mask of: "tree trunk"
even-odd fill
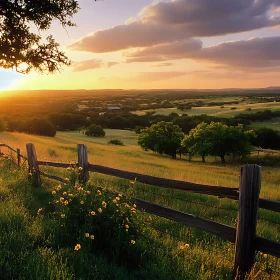
[[[224,154],[220,156],[221,158],[221,162],[224,163],[225,163],[225,155]]]
[[[202,162],[205,163],[205,154],[202,154]]]

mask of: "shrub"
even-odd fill
[[[99,125],[93,124],[91,124],[87,129],[85,133],[88,136],[100,137],[104,137],[105,136],[105,132],[103,128]]]
[[[121,140],[115,139],[113,139],[109,141],[108,144],[110,144],[124,146],[124,144]]]
[[[62,188],[59,184],[52,192],[54,200],[53,203],[56,209],[53,215],[59,226],[55,232],[57,246],[69,246],[71,243],[74,251],[87,250],[90,252],[100,251],[116,259],[133,264],[133,260],[137,254],[135,254],[137,239],[140,234],[142,225],[137,216],[136,211],[136,206],[133,201],[121,194],[117,194],[111,191],[94,186],[90,184],[83,186],[76,183],[74,187],[67,186]],[[135,265],[139,260],[137,258]]]

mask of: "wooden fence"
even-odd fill
[[[231,199],[240,201],[238,207],[237,228],[206,219],[190,214],[185,213],[137,198],[134,199],[138,209],[188,226],[194,227],[231,242],[235,244],[235,253],[234,274],[239,276],[237,279],[244,279],[245,275],[253,266],[256,250],[278,257],[280,257],[280,243],[260,236],[256,235],[257,214],[259,208],[265,209],[280,213],[280,202],[259,198],[261,183],[261,167],[257,165],[244,165],[241,169],[239,189],[206,185],[155,177],[137,173],[125,171],[103,166],[88,163],[87,147],[83,144],[78,144],[78,163],[75,167],[82,167],[82,172],[80,172],[80,180],[86,182],[89,178],[89,171],[96,172],[121,178],[132,180],[136,178],[138,182],[163,188],[169,188],[183,191],[203,194]],[[67,183],[67,181],[57,176],[47,174],[39,170],[39,166],[45,166],[67,168],[71,164],[43,161],[38,161],[34,145],[30,143],[26,145],[28,168],[29,172],[34,172],[38,187],[42,185],[41,176]],[[0,147],[6,147],[12,151],[17,153],[17,157],[20,165],[20,158],[26,158],[20,154],[19,149],[15,150],[4,144],[0,144]]]

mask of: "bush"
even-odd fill
[[[137,264],[139,260],[133,260],[137,254],[135,252],[136,243],[142,229],[142,224],[139,220],[136,213],[136,205],[129,199],[121,194],[116,195],[114,192],[88,184],[83,186],[76,183],[74,187],[65,187],[57,186],[52,192],[54,199],[53,203],[56,209],[53,215],[59,226],[57,228],[55,235],[55,239],[58,247],[72,245],[74,251],[85,250],[92,252],[101,251],[107,255],[126,263]]]
[[[109,141],[108,144],[110,144],[124,146],[124,144],[121,140],[115,139],[113,139]]]
[[[25,132],[32,134],[44,136],[54,137],[56,134],[56,130],[52,123],[46,119],[40,118],[35,117],[35,118],[30,119],[25,122],[22,131]]]
[[[105,136],[105,132],[103,128],[99,125],[93,124],[91,124],[87,129],[85,133],[88,136],[100,137],[104,137]]]

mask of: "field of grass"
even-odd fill
[[[19,245],[28,247],[26,270],[30,269],[29,263],[39,254],[36,268],[37,274],[43,266],[46,272],[45,277],[21,278],[25,279],[202,279],[231,279],[234,254],[234,245],[198,230],[193,229],[165,219],[153,216],[143,215],[149,222],[146,233],[139,240],[138,245],[147,252],[142,256],[142,268],[129,270],[104,257],[100,258],[93,253],[92,257],[93,261],[89,261],[89,257],[84,252],[77,264],[71,248],[66,248],[56,251],[49,249],[44,240],[45,231],[42,221],[38,221],[34,216],[39,207],[46,205],[50,196],[50,192],[55,183],[45,180],[43,190],[31,189],[22,172],[6,165],[0,169],[3,185],[0,191],[0,199],[6,203],[1,203],[0,228],[4,233],[0,244],[2,245],[8,237],[9,231],[5,225],[7,217],[12,217],[10,227],[15,227],[14,236],[9,241],[11,245],[13,238],[20,238],[16,229],[19,225],[25,234]],[[126,146],[107,145],[109,139],[103,138],[92,138],[78,132],[58,132],[55,138],[50,138],[24,134],[2,132],[0,136],[0,141],[9,145],[14,148],[20,148],[25,155],[25,144],[31,142],[35,144],[38,159],[69,163],[77,161],[76,144],[81,143],[88,145],[89,157],[89,162],[125,170],[161,177],[219,186],[238,187],[240,170],[240,165],[222,165],[212,160],[204,164],[198,161],[176,160],[163,156],[141,150],[136,143],[136,139],[122,139]],[[200,216],[230,225],[235,226],[237,214],[237,202],[231,200],[152,187],[137,182],[131,187],[130,181],[93,173],[90,180],[95,184],[109,189],[127,192],[128,188],[132,194],[138,197],[185,212]],[[280,215],[268,211],[260,210],[257,231],[260,235],[280,242]],[[279,185],[280,181],[279,168],[271,167],[262,167],[262,180],[261,197],[280,201]],[[258,254],[257,259],[256,271],[262,269],[262,278],[254,279],[277,279],[280,265],[276,258],[268,257]],[[134,132],[113,130],[107,130],[105,135],[135,136]],[[63,177],[69,177],[69,171],[56,170],[52,168],[44,168],[50,173],[55,173]],[[89,272],[83,274],[76,266],[83,265],[83,261],[91,268],[94,275]],[[40,246],[29,247],[27,240],[34,244],[35,240],[41,240]],[[18,252],[7,245],[6,250],[11,250],[16,256]],[[146,254],[151,261],[146,263],[145,258]],[[21,213],[24,217],[18,218],[17,213]],[[30,229],[37,229],[30,234]],[[181,249],[184,244],[190,245]],[[19,218],[22,224],[17,223]],[[54,263],[60,263],[59,267]],[[10,267],[18,264],[14,263]]]
[[[176,108],[163,108],[137,111],[131,112],[138,115],[143,115],[147,112],[151,112],[155,110],[156,114],[168,115],[171,113],[176,113],[180,115],[185,114],[191,115],[189,116],[196,115],[205,114],[213,116],[222,117],[232,117],[238,114],[243,113],[255,113],[259,111],[268,110],[274,111],[276,110],[280,110],[280,102],[262,103],[257,103],[251,104],[247,103],[242,103],[230,105],[224,105],[224,108],[221,108],[221,106],[214,106],[210,107],[206,106],[198,107],[194,107],[188,110],[179,110]],[[247,108],[251,108],[251,111],[246,111]],[[237,109],[232,110],[233,106]]]
[[[250,126],[248,127],[255,128],[264,127],[269,128],[280,131],[280,118],[274,118],[272,119],[267,121],[259,122],[252,122]]]

